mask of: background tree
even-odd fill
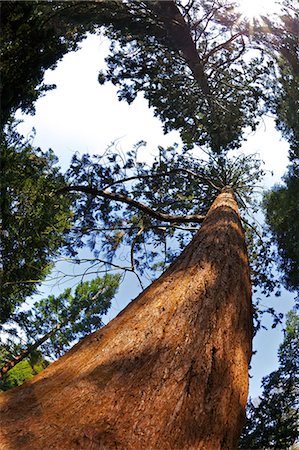
[[[266,213],[266,221],[271,231],[274,241],[278,245],[279,261],[280,272],[283,273],[283,280],[286,288],[290,290],[299,290],[299,275],[298,271],[299,263],[299,231],[297,226],[299,214],[299,172],[298,167],[295,163],[289,167],[289,171],[284,177],[284,185],[277,185],[264,196],[264,206]]]
[[[219,152],[240,146],[246,125],[254,129],[263,110],[259,102],[262,95],[259,79],[266,69],[261,59],[253,59],[246,65],[244,56],[247,52],[246,41],[246,31],[235,30],[230,26],[237,17],[232,11],[229,22],[216,20],[220,13],[229,14],[227,5],[213,2],[198,2],[185,8],[180,2],[166,1],[158,1],[145,6],[144,15],[150,17],[158,25],[158,30],[145,27],[143,32],[130,26],[123,30],[114,25],[107,30],[108,37],[112,40],[111,53],[106,60],[108,67],[106,73],[100,73],[99,78],[100,83],[110,81],[119,87],[119,98],[131,102],[136,98],[138,92],[143,92],[145,97],[163,123],[165,132],[175,129],[179,130],[183,141],[188,146],[195,144],[206,145],[214,152]],[[221,119],[223,125],[221,129],[215,125]]]
[[[57,159],[51,150],[44,152],[33,147],[30,142],[23,139],[15,130],[14,124],[2,135],[0,156],[1,178],[1,198],[0,202],[1,214],[1,251],[0,284],[1,296],[0,317],[2,323],[6,321],[16,306],[23,302],[25,298],[36,292],[37,287],[49,272],[52,266],[53,259],[58,253],[64,241],[64,237],[70,225],[70,203],[67,197],[58,196],[53,193],[65,184],[64,179],[57,165]]]
[[[120,279],[118,275],[107,275],[103,278],[99,277],[90,281],[79,283],[72,295],[70,287],[57,297],[52,295],[34,303],[33,307],[26,311],[21,311],[15,315],[10,323],[10,328],[5,331],[13,337],[12,341],[6,340],[4,345],[6,358],[2,358],[0,370],[0,378],[4,378],[4,384],[7,377],[6,373],[23,360],[35,354],[37,349],[44,357],[57,358],[67,351],[75,342],[103,326],[102,318],[107,312],[118,287]]]
[[[250,400],[247,410],[247,422],[239,443],[239,448],[249,449],[273,449],[288,448],[299,440],[298,424],[299,418],[299,359],[298,355],[299,347],[299,320],[298,311],[294,310],[288,313],[287,317],[285,334],[283,343],[280,346],[278,354],[279,360],[279,368],[263,379],[262,383],[263,391],[261,397],[254,401]]]

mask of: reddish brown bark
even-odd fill
[[[248,387],[248,366],[251,354],[252,323],[251,292],[247,257],[243,234],[233,194],[228,191],[220,194],[212,206],[199,232],[175,263],[107,326],[82,341],[63,357],[25,385],[1,395],[1,449],[143,449],[211,449],[235,449],[242,425]]]

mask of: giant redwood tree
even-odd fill
[[[246,247],[236,201],[232,189],[226,188],[217,198],[211,207],[199,232],[182,254],[157,281],[148,288],[105,328],[91,335],[45,371],[19,390],[10,391],[1,396],[2,448],[45,448],[51,443],[52,448],[181,448],[231,449],[236,446],[242,426],[248,387],[248,366],[251,355],[252,323],[251,291]]]
[[[180,130],[186,151],[195,144],[204,145],[215,164],[207,174],[204,170],[194,171],[193,166],[173,167],[160,160],[148,175],[137,167],[137,175],[120,177],[121,169],[113,155],[114,171],[105,169],[100,163],[88,167],[90,157],[74,158],[68,174],[68,182],[55,193],[63,196],[71,192],[75,199],[74,227],[69,239],[68,251],[72,254],[72,242],[83,245],[85,235],[90,237],[88,243],[95,248],[96,232],[112,231],[104,247],[110,258],[122,240],[131,244],[131,271],[140,260],[134,259],[134,250],[142,254],[143,235],[158,237],[162,242],[167,234],[167,225],[203,223],[198,232],[183,252],[163,274],[106,327],[87,337],[32,381],[1,396],[1,448],[104,448],[232,449],[236,447],[243,422],[248,386],[248,367],[251,355],[252,323],[251,286],[245,239],[240,220],[236,198],[241,191],[252,193],[254,178],[244,165],[241,171],[228,164],[227,151],[241,146],[245,126],[256,127],[258,116],[264,112],[268,93],[262,86],[271,62],[263,57],[245,63],[248,27],[232,27],[239,15],[217,2],[188,2],[187,6],[175,1],[111,2],[113,7],[123,7],[117,16],[111,15],[107,33],[113,43],[106,74],[100,74],[99,82],[111,81],[119,87],[119,96],[131,102],[141,90],[164,124],[166,130]],[[214,201],[207,213],[207,198]],[[129,170],[133,163],[129,159],[124,168]],[[97,220],[107,227],[99,230]],[[179,243],[185,242],[180,233]]]

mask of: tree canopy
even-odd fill
[[[63,55],[78,48],[78,44],[83,38],[86,33],[86,28],[78,25],[74,26],[59,19],[59,12],[61,8],[69,7],[61,2],[6,1],[1,3],[1,36],[0,40],[1,56],[1,126],[3,127],[9,118],[19,108],[24,112],[34,113],[34,102],[48,90],[56,87],[51,85],[44,85],[43,80],[45,71],[50,68],[54,68]]]
[[[144,20],[148,17],[157,24],[159,30],[144,28],[143,33],[130,27],[126,30],[118,30],[116,26],[108,28],[107,34],[112,41],[111,54],[107,59],[108,69],[98,77],[100,82],[109,81],[119,86],[119,98],[132,102],[139,91],[143,92],[150,105],[154,107],[155,113],[163,122],[165,132],[175,129],[180,131],[181,137],[187,146],[196,144],[208,146],[212,152],[219,152],[240,146],[245,126],[255,129],[258,116],[263,112],[259,101],[262,94],[260,83],[261,76],[266,69],[261,58],[254,58],[246,63],[247,48],[244,41],[248,38],[246,30],[233,29],[232,24],[238,17],[226,4],[221,5],[210,2],[204,2],[185,8],[180,4],[171,1],[159,2],[143,6]],[[218,20],[221,15],[227,14],[227,22]],[[221,121],[221,127],[216,125]]]
[[[123,265],[118,267],[140,275],[157,276],[157,271],[163,271],[192,239],[203,220],[212,200],[225,186],[230,185],[234,190],[240,202],[245,225],[248,229],[248,241],[252,263],[252,279],[255,286],[260,286],[267,294],[277,287],[272,273],[273,259],[270,250],[249,223],[248,208],[255,211],[257,206],[254,196],[255,182],[263,177],[263,169],[255,155],[233,157],[229,159],[225,157],[203,160],[195,155],[191,150],[179,153],[176,147],[159,149],[159,154],[151,164],[139,162],[139,155],[146,150],[145,143],[141,142],[125,156],[110,148],[101,156],[75,155],[66,176],[69,183],[59,191],[66,193],[71,192],[75,197],[73,227],[67,238],[66,252],[80,263],[79,249],[88,246],[95,256],[91,260],[93,268],[118,264],[120,254]]]

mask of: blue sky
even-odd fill
[[[125,151],[129,150],[134,143],[144,139],[148,143],[143,158],[152,158],[158,145],[166,146],[181,141],[176,131],[167,135],[163,135],[161,122],[154,116],[141,94],[131,106],[117,100],[116,89],[113,85],[100,86],[97,81],[98,71],[105,67],[104,58],[108,50],[108,41],[102,38],[94,35],[88,37],[81,45],[81,50],[66,55],[54,71],[47,71],[44,82],[57,84],[57,89],[49,92],[36,102],[36,116],[16,115],[24,121],[18,129],[25,135],[29,134],[34,126],[36,133],[34,144],[44,149],[52,148],[58,157],[63,168],[66,168],[74,152],[102,153],[111,142],[117,140],[118,147]],[[272,186],[275,182],[279,182],[286,169],[287,163],[288,144],[282,140],[270,118],[265,118],[255,134],[251,134],[241,150],[246,153],[258,152],[265,163],[265,169],[268,170],[263,183],[264,188]],[[261,378],[277,368],[277,348],[283,337],[281,327],[274,330],[260,331],[254,341],[254,348],[257,352],[252,361],[252,378],[250,384],[250,395],[256,397],[260,392]],[[128,274],[107,317],[108,321],[141,291],[135,276]],[[284,291],[280,298],[273,297],[269,301],[279,311],[285,312],[291,309],[294,296]],[[66,285],[62,283],[41,288],[45,295],[65,289]],[[264,304],[270,304],[265,298]],[[274,171],[273,177],[269,171]]]

